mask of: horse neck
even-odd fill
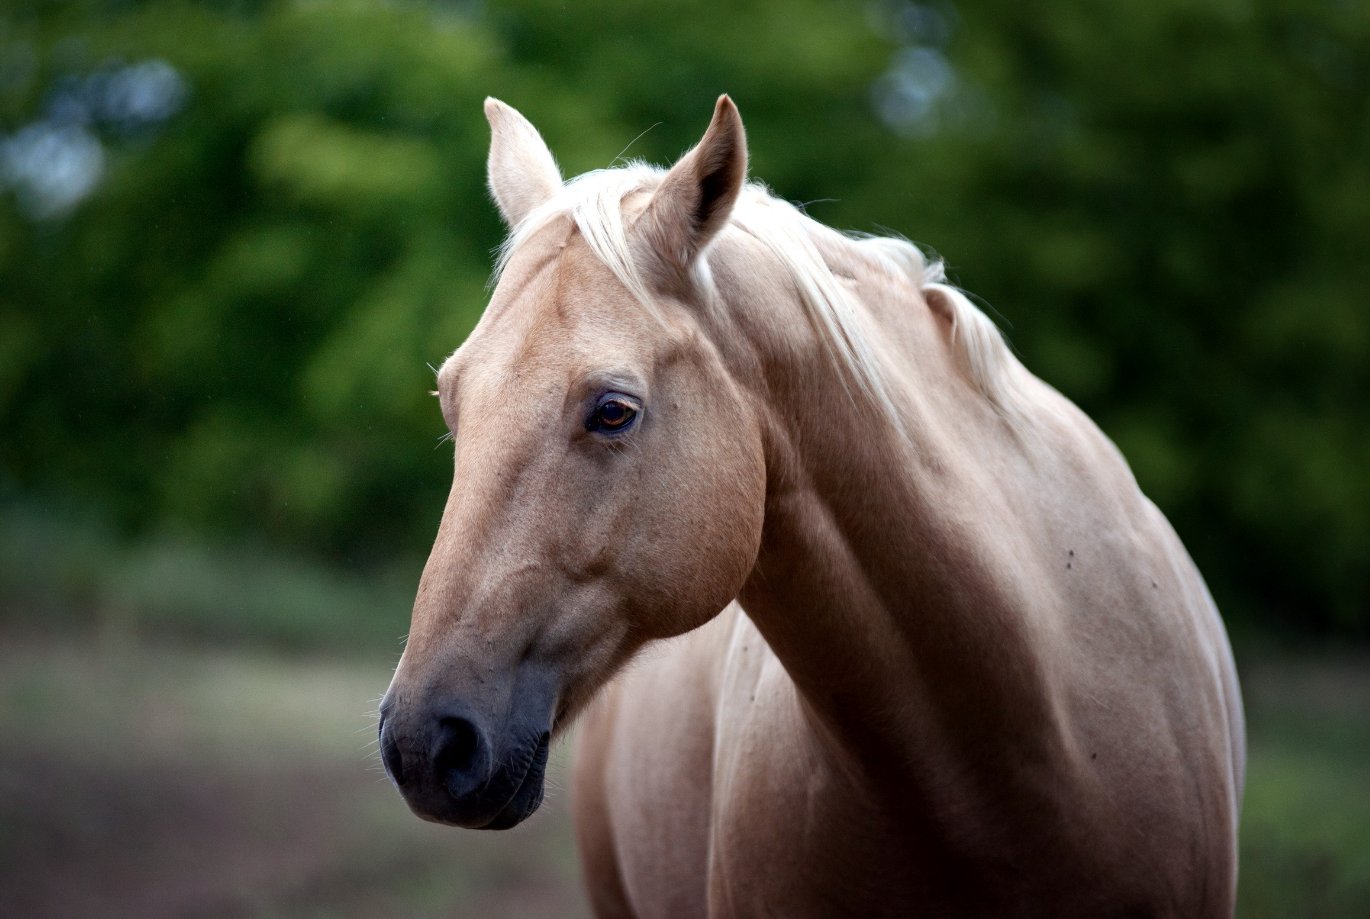
[[[931,310],[912,283],[850,271],[853,290],[869,313],[873,347],[891,367],[891,391],[901,411],[904,434],[877,410],[860,404],[843,372],[826,354],[797,308],[767,292],[793,288],[737,259],[720,259],[719,288],[735,301],[720,313],[744,319],[728,333],[749,343],[743,360],[767,434],[768,487],[765,528],[758,562],[739,599],[785,667],[815,728],[852,762],[888,764],[906,776],[945,766],[965,772],[965,757],[1013,744],[1039,745],[1053,717],[1039,631],[1028,612],[1040,603],[1040,586],[1018,566],[1033,550],[1015,524],[1015,498],[1001,485],[1026,458],[1023,445],[959,367],[947,318]]]

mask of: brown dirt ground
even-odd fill
[[[565,799],[554,786],[541,812],[513,832],[477,833],[428,825],[409,814],[367,753],[368,709],[389,678],[385,667],[171,647],[112,647],[98,640],[40,640],[0,636],[0,913],[37,919],[281,917],[584,916]],[[551,782],[560,784],[565,752],[554,759]]]

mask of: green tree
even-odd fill
[[[370,563],[423,552],[451,475],[425,363],[437,364],[476,321],[500,227],[484,195],[482,97],[493,93],[520,107],[544,130],[568,175],[606,165],[617,152],[668,162],[698,137],[717,93],[731,92],[747,120],[756,175],[833,226],[901,232],[944,253],[960,283],[990,302],[1030,367],[1080,403],[1119,441],[1146,489],[1179,526],[1229,616],[1364,634],[1370,629],[1370,428],[1354,398],[1370,389],[1370,325],[1362,307],[1370,279],[1370,14],[1354,3],[1058,3],[1049,13],[999,0],[958,3],[767,1],[752,4],[522,0],[499,4],[155,0],[37,5],[0,11],[0,297],[0,490],[64,495],[137,529],[181,524]],[[60,159],[69,181],[55,191],[41,185]]]

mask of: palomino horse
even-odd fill
[[[455,479],[416,600],[408,643],[380,711],[383,762],[412,809],[424,818],[465,827],[512,828],[540,805],[549,741],[583,710],[573,793],[591,901],[602,916],[847,915],[1227,916],[1234,910],[1237,823],[1245,760],[1242,709],[1226,632],[1201,577],[1166,520],[1141,492],[1116,448],[1074,405],[1022,368],[988,320],[906,241],[839,235],[746,181],[746,138],[736,107],[723,96],[703,140],[667,172],[636,164],[563,181],[538,132],[517,112],[491,99],[490,189],[511,230],[493,296],[477,328],[437,373],[442,413],[455,438]],[[605,683],[649,642],[636,665]]]

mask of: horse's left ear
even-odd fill
[[[512,230],[536,207],[552,197],[562,185],[562,179],[553,157],[538,131],[520,112],[492,97],[486,99],[484,108],[492,133],[487,166],[490,191],[508,227]]]
[[[710,239],[726,224],[745,181],[747,166],[747,150],[744,126],[737,108],[727,94],[718,98],[712,120],[700,143],[680,159],[667,174],[638,221],[645,242],[670,271],[685,272]]]

